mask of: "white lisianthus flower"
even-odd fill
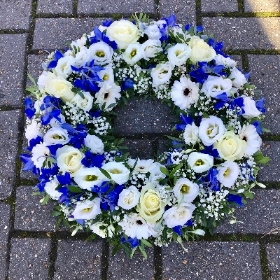
[[[112,237],[115,231],[114,227],[111,225],[108,226],[108,225],[101,222],[97,222],[89,226],[90,230],[92,230],[92,232],[103,238],[107,237]],[[101,229],[101,227],[105,227],[107,229]]]
[[[221,119],[215,116],[211,116],[208,118],[203,118],[201,122],[199,128],[199,136],[202,142],[205,146],[210,146],[220,139],[224,133],[225,133],[226,129]]]
[[[71,103],[75,104],[77,107],[85,111],[86,112],[90,111],[92,109],[93,101],[93,96],[88,92],[82,92],[84,96],[84,98],[77,94],[75,96],[71,101]]]
[[[99,214],[101,214],[100,204],[101,200],[100,198],[96,198],[92,200],[77,201],[76,207],[72,214],[75,220],[79,219],[88,220],[93,219]]]
[[[118,162],[112,161],[114,162],[109,162],[102,166],[103,169],[107,171],[110,175],[112,180],[116,182],[117,184],[121,185],[127,182],[129,178],[130,171],[126,168],[124,164],[120,162]]]
[[[59,183],[57,180],[58,179],[54,179],[50,181],[45,184],[44,190],[52,199],[56,200],[60,199],[58,198],[63,194],[55,189],[58,187]]]
[[[155,57],[157,53],[162,51],[161,43],[160,40],[148,39],[150,40],[145,41],[141,46],[142,53],[143,57],[145,60],[149,60],[151,58]]]
[[[91,188],[95,186],[100,186],[104,181],[108,180],[101,172],[98,167],[93,167],[89,168],[81,168],[76,172],[74,177],[73,179],[81,189],[85,189],[89,191],[91,191]]]
[[[85,66],[86,63],[92,60],[91,57],[91,55],[89,51],[90,50],[85,47],[82,47],[78,53],[76,53],[72,63],[72,67],[73,66],[77,68],[81,68],[79,67]]]
[[[193,169],[195,173],[202,173],[208,170],[213,166],[214,162],[213,157],[207,154],[200,153],[196,152],[192,152],[189,156],[187,160],[188,165]]]
[[[73,50],[75,46],[77,48],[82,48],[86,45],[87,39],[87,35],[85,34],[83,34],[81,38],[76,40],[77,41],[72,41],[70,45]]]
[[[104,144],[102,140],[98,137],[97,136],[88,134],[85,139],[85,146],[91,149],[89,150],[94,154],[103,154],[104,152]]]
[[[153,86],[156,87],[163,84],[169,83],[172,73],[173,68],[171,64],[167,62],[168,63],[158,63],[156,67],[152,69],[151,74],[151,76],[153,80]]]
[[[50,154],[50,150],[49,149],[46,145],[45,143],[39,143],[41,144],[37,144],[34,148],[33,146],[32,152],[32,156],[31,158],[35,166],[40,169],[43,165],[43,164],[46,159]]]
[[[105,66],[103,70],[102,70],[97,73],[100,78],[101,79],[104,81],[100,82],[99,83],[100,87],[101,86],[105,83],[114,84],[114,75],[112,65],[109,65]]]
[[[244,155],[246,146],[246,141],[242,140],[232,131],[227,131],[214,145],[214,147],[218,150],[220,157],[226,160],[231,161],[237,160],[241,159]]]
[[[193,36],[190,41],[189,44],[189,45],[191,48],[192,49],[190,58],[192,62],[192,63],[203,62],[208,62],[212,60],[213,60],[216,55],[216,53],[214,49],[210,46],[202,39],[197,36]]]
[[[137,161],[136,166],[135,163],[136,161],[135,159],[130,159],[128,160],[128,164],[132,167],[135,165],[134,171],[133,169],[134,174],[135,173],[145,173],[149,172],[150,169],[152,164],[154,163],[154,160],[150,159],[146,160],[140,160],[138,157]]]
[[[239,88],[243,87],[244,84],[247,83],[247,80],[243,73],[235,67],[231,71],[231,73],[228,78],[231,79],[234,87]]]
[[[114,108],[112,107],[108,107],[112,104],[116,103],[117,101],[121,96],[120,92],[121,90],[120,86],[119,86],[114,83],[110,84],[108,83],[104,83],[104,84],[100,90],[95,94],[96,99],[96,103],[99,104],[99,105],[101,109],[104,104],[105,106],[104,110],[106,111],[110,111]]]
[[[35,120],[33,118],[30,124],[26,126],[25,132],[25,136],[28,141],[28,144],[30,144],[29,141],[34,138],[36,138],[38,136],[42,136],[42,132],[40,131],[41,123],[39,123]]]
[[[132,44],[131,44],[128,46],[123,54],[123,58],[127,64],[132,65],[136,63],[142,58],[143,58],[142,51],[142,49],[140,43],[136,42]]]
[[[69,139],[67,130],[64,129],[60,127],[51,127],[46,133],[43,138],[44,142],[47,145],[52,145],[61,144],[63,145],[68,143],[70,139]]]
[[[89,54],[91,55],[91,59],[94,59],[94,63],[98,65],[103,65],[108,64],[112,61],[113,49],[107,44],[103,42],[99,42],[92,44],[89,48]]]
[[[166,175],[161,172],[160,167],[166,167],[158,162],[154,162],[150,167],[149,169],[150,175],[148,181],[148,182],[152,182],[150,183],[157,181],[166,177]]]
[[[231,68],[236,67],[237,64],[236,61],[235,61],[229,57],[225,57],[222,55],[221,54],[217,54],[214,59],[215,60],[217,65],[223,65],[223,66]]]
[[[243,96],[244,102],[244,108],[243,106],[244,112],[243,117],[246,118],[250,118],[257,117],[262,113],[257,109],[255,101],[250,97],[246,97],[248,96],[244,97]]]
[[[183,226],[186,222],[192,218],[192,214],[194,210],[197,207],[191,203],[183,203],[179,205],[181,206],[175,207],[177,206],[172,207],[166,211],[165,212],[163,215],[163,218],[168,228],[172,228],[176,226]]]
[[[191,54],[191,48],[186,44],[181,43],[177,43],[177,44],[169,48],[167,56],[170,63],[174,66],[180,66],[184,64],[190,56]]]
[[[196,104],[199,98],[199,88],[197,84],[193,82],[188,78],[183,75],[182,77],[181,75],[180,81],[175,81],[171,89],[171,98],[175,105],[177,106],[182,110],[189,109],[192,104]]]
[[[129,188],[122,190],[123,191],[119,194],[118,205],[124,209],[129,210],[136,206],[138,203],[140,197],[140,193],[135,186],[130,186]]]
[[[150,25],[145,29],[144,33],[148,36],[149,39],[155,40],[159,40],[161,37],[162,36],[160,31],[157,25],[155,24],[151,25]]]
[[[207,79],[204,83],[202,87],[201,91],[203,94],[204,92],[207,97],[213,97],[215,98],[216,96],[221,94],[225,92],[229,97],[231,95],[230,92],[230,91],[232,88],[232,82],[231,80],[227,78],[225,79],[221,77],[218,77],[209,75]]]
[[[82,167],[81,160],[83,159],[84,155],[80,150],[71,146],[66,145],[61,148],[57,149],[56,155],[57,159],[57,164],[60,169],[60,171],[65,172],[69,172],[72,177],[74,177],[75,176],[77,171]]]
[[[64,56],[58,60],[57,65],[54,69],[57,75],[57,76],[62,77],[66,79],[72,72],[71,64],[72,66],[74,62],[74,58],[71,56]]]
[[[195,183],[186,178],[180,178],[176,183],[173,189],[174,194],[176,198],[180,201],[180,200],[183,195],[183,202],[184,202],[188,203],[193,201],[197,196],[199,191],[199,186]]]
[[[230,161],[227,161],[223,163],[218,167],[218,172],[217,179],[222,185],[228,188],[232,187],[234,184],[239,174],[240,170],[238,164],[234,162]]]
[[[198,132],[199,132],[198,128],[195,124],[194,122],[190,125],[191,124],[186,125],[183,135],[184,140],[187,145],[194,145],[198,140]]]
[[[136,25],[135,25],[131,22],[127,20],[121,19],[123,20],[115,21],[107,28],[107,32],[106,34],[109,38],[111,40],[116,42],[118,46],[119,49],[125,49],[127,48],[129,44],[134,43],[139,39],[139,31]]]
[[[257,133],[256,129],[254,125],[248,124],[250,125],[244,125],[239,134],[240,139],[245,140],[247,144],[245,149],[245,153],[244,155],[248,157],[251,156],[258,151],[259,151],[262,144],[262,140],[258,133]]]

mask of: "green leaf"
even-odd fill
[[[168,176],[169,176],[169,172],[167,168],[162,166],[161,168],[160,166],[160,171],[164,174]]]
[[[147,260],[147,255],[144,248],[141,246],[139,246],[139,248],[145,260],[146,258]]]
[[[111,177],[109,173],[105,170],[101,168],[98,170],[102,171],[100,172],[109,179],[111,180]]]
[[[144,239],[141,239],[141,243],[148,247],[153,247],[153,245],[151,243]]]
[[[81,193],[82,191],[79,187],[75,186],[69,186],[67,187],[70,192],[75,193]]]
[[[53,210],[52,212],[51,210],[51,215],[55,217],[60,216],[62,213],[58,211]]]
[[[254,198],[254,194],[252,192],[248,191],[244,191],[244,193],[245,197],[249,199],[253,199]]]
[[[256,163],[260,164],[264,164],[268,163],[271,159],[269,157],[265,157],[262,153],[261,151],[257,151],[253,156]]]
[[[40,202],[42,205],[46,205],[48,202],[50,198],[49,194],[45,194],[47,195],[41,199]]]
[[[37,89],[37,85],[35,80],[28,72],[27,75],[29,79],[32,83],[35,87],[36,86]]]
[[[173,178],[175,173],[177,172],[175,171],[178,171],[183,165],[183,163],[181,163],[175,167],[171,172],[170,174],[170,178]]]
[[[79,94],[84,100],[85,98],[85,97],[82,91],[78,91],[77,94]]]

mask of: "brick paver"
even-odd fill
[[[279,1],[275,0],[264,1],[262,0],[244,0],[245,13],[246,12],[279,12],[280,8],[280,4]]]
[[[266,246],[266,250],[268,261],[268,267],[271,274],[270,280],[275,280],[280,278],[280,244],[275,243],[271,243]]]
[[[72,8],[73,1],[71,0],[58,0],[54,1],[50,0],[38,0],[37,9],[37,13],[42,14],[60,14],[62,13],[67,14],[71,14],[73,9]]]
[[[201,8],[202,12],[237,12],[238,10],[238,1],[236,0],[218,0],[212,1],[202,0],[201,3]]]

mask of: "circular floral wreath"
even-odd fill
[[[53,215],[73,229],[73,235],[79,230],[90,232],[92,238],[100,236],[111,241],[114,252],[121,248],[131,256],[138,247],[145,257],[145,247],[167,245],[172,241],[182,242],[198,235],[204,235],[205,230],[212,231],[223,217],[231,214],[234,223],[233,208],[234,204],[242,205],[253,196],[252,188],[257,185],[266,187],[256,181],[259,165],[267,162],[269,158],[263,156],[260,150],[262,127],[260,123],[264,116],[264,99],[254,100],[254,86],[248,82],[248,75],[241,72],[233,59],[223,53],[223,44],[202,33],[202,27],[177,24],[174,15],[158,21],[149,21],[146,15],[134,16],[131,21],[123,19],[115,21],[108,20],[88,34],[71,43],[69,49],[63,52],[57,50],[49,55],[43,66],[44,70],[37,83],[31,78],[33,85],[27,89],[36,99],[29,97],[25,100],[27,120],[26,135],[29,153],[20,155],[24,165],[23,170],[30,170],[39,175],[38,193],[44,195],[40,202],[45,204],[50,198],[56,202]],[[131,158],[128,153],[122,152],[121,141],[113,134],[112,121],[114,116],[112,109],[117,105],[126,103],[129,98],[139,96],[154,97],[169,104],[178,119],[178,123],[175,127],[178,132],[178,137],[171,137],[172,143],[169,150],[160,155],[156,161],[152,159],[144,160]]]

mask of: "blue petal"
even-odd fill
[[[228,194],[227,199],[228,202],[233,202],[241,206],[243,206],[242,199],[242,197],[238,195],[230,194]]]
[[[66,171],[64,175],[57,175],[57,179],[59,183],[63,186],[70,185],[72,183],[70,175],[71,174],[67,172]]]
[[[181,236],[182,234],[182,226],[178,225],[178,226],[173,227],[173,231],[179,235]]]

